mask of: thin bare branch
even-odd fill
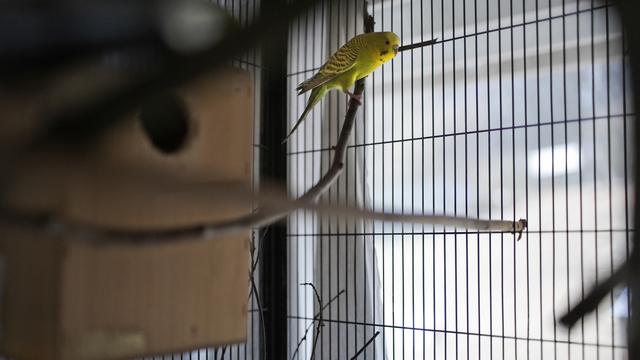
[[[315,359],[315,354],[319,337],[321,333],[321,329],[325,326],[323,321],[319,321],[316,327],[316,332],[313,341],[312,346],[312,350],[311,354],[310,359],[311,360]]]
[[[294,360],[297,355],[299,351],[299,349],[302,344],[306,339],[307,337],[308,329],[310,329],[310,327],[308,327],[305,331],[304,335],[303,336],[298,343],[296,348],[292,356],[291,360]]]
[[[324,323],[321,319],[317,325],[316,329],[316,333],[313,340],[312,351],[310,359],[314,359],[315,357],[315,352],[317,345],[317,341],[320,335],[321,329],[323,326],[324,328]],[[321,298],[314,284],[308,282],[306,283],[301,283],[300,285],[306,286],[310,286],[313,290],[319,307],[322,307],[322,303]]]
[[[314,316],[310,324],[306,328],[303,336],[297,345],[296,349],[292,355],[291,360],[294,360],[299,351],[299,349],[302,344],[307,338],[308,333],[315,322],[321,320],[322,312],[329,306],[341,295],[347,291],[343,289],[331,298]]]
[[[314,317],[314,320],[316,320],[320,319],[322,312],[323,311],[334,301],[341,295],[347,291],[343,289],[340,291],[326,303]]]
[[[255,258],[253,257],[256,247],[254,243],[252,243],[251,258],[255,260],[253,262],[251,269],[251,277],[254,274],[260,259],[261,251],[260,252],[261,247],[259,245],[257,248],[257,254]],[[269,230],[269,226],[266,226],[259,240],[259,244],[261,244]]]
[[[316,299],[318,303],[318,306],[321,307],[322,305],[321,297],[320,296],[314,284],[308,282],[306,283],[302,283],[299,285],[306,286],[310,286],[313,290],[315,294]]]
[[[258,308],[259,320],[261,327],[262,334],[261,339],[265,339],[266,337],[266,327],[264,323],[264,315],[262,306],[255,282],[253,277],[250,277],[251,286],[255,296],[256,301],[256,305]],[[266,348],[263,343],[261,347],[262,349],[263,355],[262,359],[266,359]]]
[[[252,263],[249,274],[250,280],[255,282],[255,271],[259,262],[261,251],[261,246],[255,247],[255,237],[252,233],[252,239],[250,245],[250,256],[252,260]],[[269,227],[267,226],[258,240],[259,244],[261,244],[269,229]],[[254,286],[251,286],[250,291],[248,295],[249,300],[254,293]],[[255,253],[257,248],[257,254]]]
[[[375,339],[380,333],[380,331],[377,331],[356,353],[351,359],[352,360],[356,359]]]

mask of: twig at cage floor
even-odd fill
[[[315,354],[319,337],[320,337],[321,331],[321,330],[325,325],[323,321],[319,321],[316,327],[316,331],[313,339],[312,346],[312,351],[310,356],[310,360],[314,360],[315,358]]]
[[[256,301],[256,305],[258,308],[258,315],[262,333],[262,339],[266,339],[266,328],[264,322],[262,305],[260,300],[258,290],[253,277],[250,277],[250,281],[252,290],[254,294]],[[266,358],[266,347],[264,344],[260,344],[263,346],[261,346],[263,354],[263,358]]]
[[[305,332],[303,336],[299,341],[295,350],[292,356],[291,360],[294,360],[297,355],[297,354],[299,351],[299,349],[303,342],[306,340],[308,332],[311,327],[312,326],[310,326],[305,329]],[[313,322],[312,323],[313,325]]]
[[[304,286],[310,286],[313,290],[319,307],[323,306],[322,305],[321,297],[320,296],[314,284],[309,282],[305,282],[307,283],[302,283],[299,285]]]
[[[257,248],[258,250],[256,255],[254,259],[254,255],[256,247],[254,242],[253,239],[252,239],[250,252],[251,250],[251,259],[253,260],[250,271],[251,276],[253,277],[258,264],[260,259],[260,253],[261,255],[260,247]],[[261,244],[265,237],[269,229],[269,226],[266,226],[259,240],[259,244]]]
[[[361,347],[351,359],[352,360],[356,359],[360,354],[364,352],[367,347],[371,344],[380,333],[380,331],[378,331]]]
[[[299,349],[302,344],[306,339],[309,331],[316,321],[321,320],[321,316],[324,309],[325,309],[342,294],[346,292],[344,289],[340,291],[325,304],[314,316],[310,324],[306,328],[303,336],[298,343],[296,348],[292,356],[291,360],[294,360],[298,353]]]
[[[264,310],[256,284],[255,279],[255,271],[259,262],[261,253],[260,249],[264,239],[270,228],[269,226],[266,226],[258,240],[259,244],[256,248],[255,243],[255,231],[252,232],[252,236],[250,250],[251,260],[252,260],[249,277],[251,287],[249,295],[249,302],[253,293],[254,296],[258,313],[258,318],[261,334],[261,338],[265,340],[266,334],[266,326],[264,320]],[[259,343],[259,346],[262,350],[262,359],[266,358],[266,348],[264,345]],[[259,233],[260,229],[257,230]]]
[[[324,322],[320,319],[317,324],[315,336],[314,335],[312,346],[312,352],[310,358],[312,360],[315,358],[315,353],[317,345],[317,342],[321,332],[322,327],[325,327]],[[308,282],[306,283],[302,283],[299,285],[306,286],[310,286],[313,290],[319,307],[322,307],[322,303],[321,298],[317,290],[317,289],[313,283]]]

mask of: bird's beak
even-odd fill
[[[393,49],[394,53],[397,55],[399,48],[399,46],[398,45],[394,45],[392,49]]]

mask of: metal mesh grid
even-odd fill
[[[629,255],[633,185],[629,169],[632,154],[630,123],[635,119],[623,33],[613,4],[590,1],[531,1],[471,0],[439,1],[369,1],[369,11],[376,20],[376,31],[395,31],[406,44],[438,37],[436,46],[403,52],[368,78],[364,102],[343,176],[325,197],[325,201],[362,205],[377,210],[409,213],[434,212],[495,219],[528,218],[530,228],[519,243],[512,236],[438,227],[348,221],[298,212],[289,221],[289,351],[291,357],[344,358],[357,354],[363,358],[578,358],[613,359],[626,358],[625,329],[629,303],[626,291],[611,294],[595,312],[569,331],[555,322],[596,282],[605,278]],[[312,75],[331,53],[355,34],[362,32],[361,1],[325,1],[320,8],[295,22],[290,27],[289,81],[291,94],[296,85]],[[288,147],[289,182],[292,195],[300,195],[327,170],[345,107],[344,94],[332,91],[298,130]],[[305,98],[291,95],[289,123],[295,122],[305,103]],[[323,305],[318,304],[306,282],[316,285]]]

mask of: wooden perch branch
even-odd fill
[[[287,198],[284,192],[271,189],[255,195],[241,186],[230,184],[216,184],[201,188],[194,186],[192,190],[205,197],[211,203],[211,207],[248,206],[253,203],[258,203],[262,206],[259,211],[228,221],[154,231],[140,230],[124,230],[71,221],[54,215],[21,214],[0,208],[0,221],[11,224],[37,228],[57,234],[62,234],[71,239],[82,241],[102,241],[139,244],[182,241],[201,238],[208,239],[227,234],[244,232],[250,229],[267,226],[285,217],[291,212],[301,209],[309,210],[324,215],[339,216],[343,218],[438,225],[471,229],[487,232],[509,232],[521,234],[527,225],[525,220],[514,221],[500,220],[482,220],[442,215],[406,215],[372,211],[356,207],[319,204],[313,198],[314,194],[293,200]]]
[[[343,170],[346,162],[346,151],[349,139],[355,123],[356,115],[358,109],[361,105],[356,101],[351,98],[349,105],[338,141],[334,149],[334,158],[331,166],[318,183],[306,192],[300,199],[303,200],[317,201],[322,194],[327,191],[330,186],[335,182]],[[364,78],[356,82],[354,93],[357,96],[362,94],[364,90]]]
[[[308,200],[316,202],[322,194],[327,191],[330,186],[335,182],[343,170],[346,162],[346,152],[348,144],[355,122],[357,112],[360,106],[360,102],[356,101],[353,97],[349,100],[349,105],[346,113],[344,122],[336,145],[334,149],[334,156],[332,164],[326,174],[320,179],[318,183],[306,192],[300,199],[304,201]],[[367,13],[365,1],[365,32],[373,32],[374,24],[374,19]],[[365,78],[356,81],[354,92],[355,97],[362,95],[365,88]]]

